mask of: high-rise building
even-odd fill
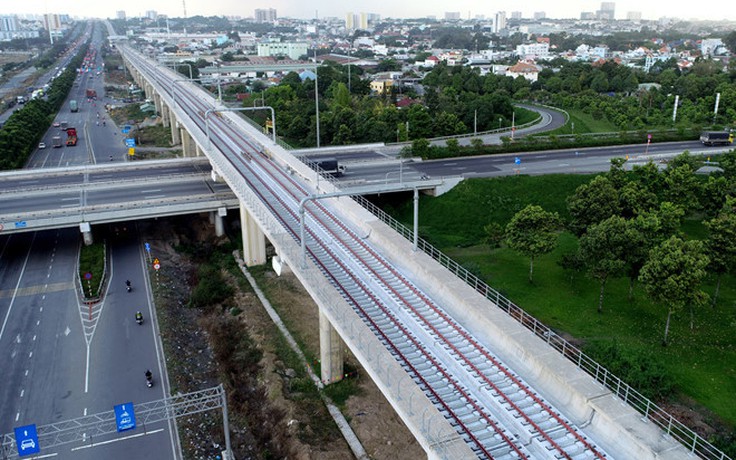
[[[255,9],[255,18],[256,22],[262,23],[273,22],[277,20],[277,13],[276,9],[271,8],[267,9]]]
[[[506,28],[506,12],[500,11],[495,14],[493,25],[493,32],[498,33]]]
[[[522,12],[518,11],[513,11],[511,14],[511,19],[517,20],[522,19]]]
[[[145,14],[146,18],[147,18],[154,21],[157,20],[158,16],[156,11],[154,10],[147,10]]]
[[[596,14],[592,12],[581,12],[580,19],[583,20],[592,20],[596,19]]]
[[[459,20],[460,18],[460,12],[445,12],[445,20]]]
[[[546,18],[546,14],[544,11],[540,11],[538,12],[534,12],[533,15],[533,19],[535,20],[539,20],[544,19]]]
[[[368,28],[368,14],[364,12],[361,12],[359,16],[359,28],[363,30],[367,30]]]
[[[627,12],[627,20],[632,21],[641,21],[642,16],[642,12],[633,11]]]
[[[605,20],[611,20],[615,19],[615,2],[602,2],[601,7],[597,14],[598,19]]]
[[[359,18],[354,13],[350,12],[349,11],[346,15],[345,26],[347,30],[355,30],[356,28],[357,23],[359,22]]]
[[[0,19],[0,31],[14,31],[18,30],[18,24],[16,16],[2,16]]]
[[[117,19],[125,20],[126,18],[126,14],[124,10],[120,10],[116,12],[116,15]]]
[[[61,30],[61,22],[58,14],[45,14],[43,18],[44,18],[44,28],[49,31],[56,30]]]

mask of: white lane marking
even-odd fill
[[[84,416],[88,415],[87,414],[87,409],[85,406],[83,413]]]
[[[63,198],[60,200],[65,201],[77,201],[78,199],[78,197],[71,197],[69,198]]]
[[[37,324],[37,326],[40,325],[40,320],[37,320],[36,326]]]
[[[35,341],[37,337],[38,336],[34,335],[32,340]]]
[[[33,354],[33,351],[30,351],[29,354],[29,358],[31,358]]]
[[[144,196],[144,198],[149,200],[153,199],[164,198],[167,196],[164,194],[160,194],[158,195],[148,195]]]
[[[34,235],[31,242],[28,247],[28,252],[25,259],[21,272],[16,285],[5,317],[1,328],[0,329],[0,340],[2,337],[7,324],[8,319],[12,310],[17,293],[26,268],[33,244],[35,240],[36,233],[34,231]]]
[[[113,439],[91,444],[89,445],[79,446],[71,449],[71,451],[75,451],[108,444],[120,441],[136,438],[157,433],[164,431],[164,428],[155,430],[146,432],[147,433],[139,433],[132,435],[124,437]]]
[[[71,330],[68,325],[64,332],[65,336],[68,336],[71,332]]]
[[[42,312],[43,311],[43,307],[42,306],[39,308],[39,312]]]
[[[26,368],[25,373],[24,375],[27,376],[29,372],[28,368],[27,370]]]
[[[163,190],[161,189],[152,189],[148,190],[142,190],[138,192],[141,193],[143,193],[141,194],[148,193],[160,192]]]
[[[15,419],[16,423],[18,421],[20,416],[20,412],[19,411],[16,415]]]
[[[70,204],[66,205],[61,205],[60,208],[71,208],[80,207],[76,204]]]
[[[51,454],[47,454],[38,456],[31,457],[34,459],[41,459],[46,458],[53,457],[58,455],[58,453],[49,453]]]
[[[24,389],[21,389],[20,395],[21,399],[24,395]]]
[[[87,343],[86,352],[86,362],[85,383],[85,393],[88,393],[89,385],[89,377],[90,355],[90,345],[91,344]]]

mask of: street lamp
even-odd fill
[[[272,138],[273,142],[276,143],[276,127],[275,112],[273,107],[267,106],[263,106],[261,107],[246,107],[236,108],[224,107],[216,109],[208,109],[205,113],[206,134],[208,139],[208,150],[211,150],[212,146],[210,135],[209,120],[209,115],[214,112],[239,111],[243,111],[268,109],[271,111],[272,129],[273,127]]]

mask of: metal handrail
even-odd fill
[[[449,257],[423,239],[419,238],[416,246],[442,265],[472,288],[502,309],[512,318],[519,322],[577,366],[614,393],[617,396],[682,444],[692,453],[709,460],[732,460],[728,456],[656,404],[609,371],[552,330]],[[362,196],[351,196],[355,201],[377,217],[409,241],[414,241],[413,231]]]

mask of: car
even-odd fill
[[[56,121],[54,121],[52,125],[54,127],[60,127],[60,122]]]
[[[44,149],[46,148],[46,144],[44,142],[40,142],[38,145],[38,149]]]
[[[35,449],[36,445],[33,439],[24,439],[21,443],[21,450],[31,449]]]

